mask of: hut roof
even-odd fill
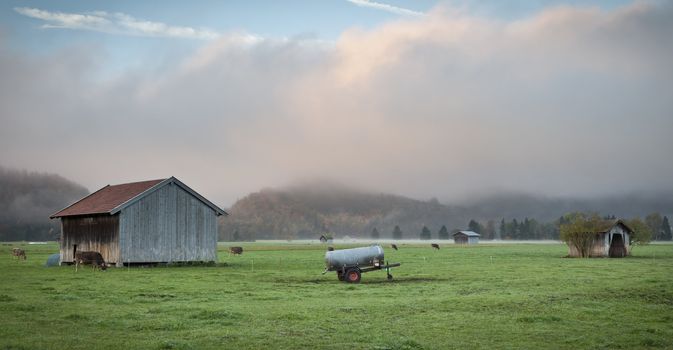
[[[50,218],[85,215],[102,214],[115,214],[126,207],[134,203],[141,198],[153,192],[157,189],[169,183],[174,183],[190,193],[205,204],[209,206],[219,215],[227,215],[227,213],[172,176],[171,178],[129,183],[116,185],[108,185],[89,195],[83,198],[71,205],[51,215]]]
[[[480,234],[477,233],[472,231],[459,231],[455,233],[454,232],[454,236],[461,234],[472,237],[480,237]]]
[[[634,232],[623,220],[619,219],[617,220],[604,220],[600,223],[596,232],[599,233],[605,233],[609,231],[614,227],[618,225],[620,225],[630,233]]]

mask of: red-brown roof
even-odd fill
[[[50,216],[51,218],[80,215],[101,214],[108,213],[115,208],[165,180],[164,178],[158,180],[154,180],[114,185],[108,185],[93,193],[64,209]]]

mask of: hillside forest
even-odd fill
[[[419,200],[393,194],[369,192],[327,182],[315,182],[286,188],[266,189],[249,194],[226,209],[230,215],[219,218],[219,240],[226,241],[316,239],[322,235],[341,238],[394,239],[450,239],[457,230],[469,230],[481,234],[481,240],[499,239],[504,240],[559,240],[559,225],[564,224],[569,212],[598,212],[605,218],[639,218],[651,229],[653,240],[671,240],[671,230],[668,217],[673,213],[673,196],[665,194],[654,196],[628,196],[588,199],[559,199],[517,194],[498,194],[459,204],[442,204],[438,199]],[[0,241],[42,241],[58,239],[60,227],[58,220],[50,220],[48,216],[90,193],[85,187],[56,174],[32,172],[0,167]]]

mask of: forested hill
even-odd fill
[[[307,186],[284,189],[268,189],[253,193],[238,201],[230,209],[230,216],[222,219],[220,234],[222,239],[228,240],[236,238],[247,239],[280,239],[315,238],[324,233],[332,233],[339,237],[368,237],[373,229],[377,228],[382,238],[390,237],[395,226],[399,225],[406,237],[416,239],[423,225],[438,229],[443,225],[450,227],[461,227],[465,225],[463,213],[441,204],[436,201],[421,201],[394,195],[369,193],[331,186]]]
[[[88,190],[84,187],[55,174],[37,173],[0,167],[0,241],[33,240],[53,240],[58,238],[59,229],[58,220],[50,220],[48,216],[58,210],[63,208],[78,199],[88,194]]]
[[[558,218],[567,213],[577,211],[593,211],[602,215],[628,218],[641,217],[657,212],[667,216],[673,213],[673,196],[667,195],[649,196],[620,196],[591,199],[564,199],[515,194],[497,195],[476,199],[463,205],[444,205],[435,200],[424,201],[388,194],[369,193],[328,184],[324,186],[314,184],[282,189],[267,189],[251,194],[236,202],[230,209],[230,215],[220,220],[220,240],[227,240],[315,238],[328,232],[338,237],[371,237],[372,230],[376,228],[382,238],[390,238],[395,225],[399,225],[403,233],[403,238],[418,239],[423,226],[428,226],[434,239],[443,224],[450,231],[461,229],[479,230],[484,238],[539,239],[556,239],[558,235]]]

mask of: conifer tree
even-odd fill
[[[449,238],[449,233],[446,227],[446,226],[443,225],[439,231],[438,234],[438,239],[443,240],[448,240]]]
[[[423,226],[420,236],[420,239],[423,240],[430,240],[431,238],[431,233],[427,226]]]
[[[396,225],[393,231],[393,239],[402,239],[403,235],[403,234],[400,228]]]

